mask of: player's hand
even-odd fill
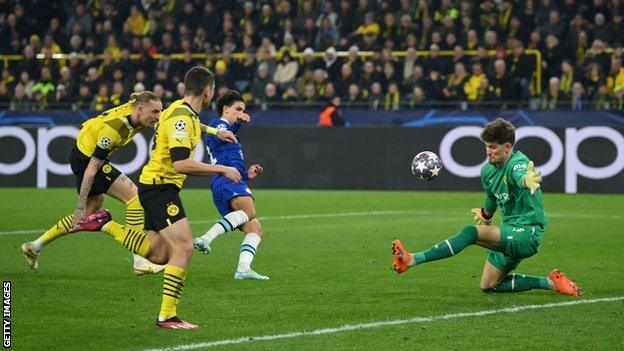
[[[471,211],[475,216],[474,215],[474,220],[477,225],[490,225],[493,216],[489,218],[487,218],[483,212],[483,208],[472,208]]]
[[[72,224],[72,228],[76,227],[77,225],[81,223],[84,217],[84,209],[77,208],[74,212],[73,217]]]
[[[245,113],[241,113],[237,118],[237,122],[242,124],[243,123],[247,123],[251,121],[251,118],[249,114]]]
[[[223,129],[219,129],[215,135],[218,138],[223,141],[225,141],[231,143],[237,143],[238,141],[235,135],[230,131]]]
[[[535,193],[540,186],[540,182],[542,181],[542,177],[540,172],[535,170],[533,161],[529,161],[527,167],[527,171],[524,177],[524,185],[530,189],[531,195]]]
[[[242,177],[240,173],[236,168],[230,167],[224,167],[223,176],[231,180],[235,183],[237,183],[241,181]]]
[[[263,172],[263,169],[261,165],[255,164],[253,165],[251,165],[248,170],[248,175],[249,179],[253,179],[254,178]]]

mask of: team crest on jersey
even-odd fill
[[[167,212],[169,216],[176,216],[179,212],[179,207],[173,203],[170,203],[167,207]]]
[[[112,170],[112,166],[108,164],[105,164],[102,168],[103,173],[107,174],[111,172]]]
[[[109,149],[112,143],[110,138],[106,137],[102,137],[99,142],[98,145],[100,148],[105,149]]]
[[[217,125],[216,128],[216,129],[221,130],[227,130],[227,125],[222,123],[222,124]]]

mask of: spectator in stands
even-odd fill
[[[418,86],[414,86],[412,91],[410,95],[409,94],[408,107],[411,109],[415,109],[420,108],[429,103],[422,88]]]
[[[347,109],[352,108],[362,108],[361,103],[362,105],[362,98],[360,89],[359,85],[355,83],[349,84],[347,93],[343,104]]]
[[[38,108],[42,109],[47,105],[46,101],[49,96],[55,91],[55,86],[52,80],[53,78],[49,67],[45,66],[41,68],[41,75],[38,81],[34,84],[32,88],[33,98],[38,104]],[[35,94],[39,94],[38,98],[33,97]]]
[[[584,89],[581,83],[576,81],[573,85],[571,95],[571,106],[570,106],[572,110],[582,110],[586,108],[585,105],[587,101],[587,99],[584,93]]]
[[[533,64],[532,59],[527,56],[524,51],[524,45],[518,41],[513,48],[513,53],[509,58],[507,64],[509,68],[509,72],[513,78],[516,86],[517,96],[522,100],[526,100],[530,97],[529,87],[534,69],[535,65]]]
[[[22,71],[20,75],[20,79],[16,85],[16,89],[19,86],[28,99],[30,99],[32,95],[32,87],[33,87],[35,83],[32,79],[31,81],[28,71]]]
[[[62,86],[64,91],[64,95],[65,99],[61,102],[72,102],[77,98],[78,94],[78,86],[73,76],[70,68],[66,66],[61,69],[60,73],[61,77],[58,81],[56,86],[57,90]],[[56,101],[59,102],[58,96]]]
[[[573,83],[579,80],[580,78],[569,59],[564,59],[561,63],[561,74],[560,79],[561,91],[567,94],[571,93]]]
[[[253,98],[253,100],[256,104],[260,104],[264,97],[265,87],[270,83],[272,83],[272,78],[269,74],[268,64],[264,63],[258,65],[257,72],[253,81],[251,89],[251,93]]]
[[[92,105],[92,109],[96,111],[103,111],[113,107],[110,96],[109,92],[108,85],[104,83],[100,83],[98,90],[98,92],[94,97]]]
[[[615,89],[613,93],[614,95],[613,97],[610,105],[611,109],[616,110],[624,110],[624,88],[619,87]]]
[[[80,110],[90,110],[93,100],[93,96],[91,93],[89,86],[85,84],[82,84],[79,88],[79,96],[75,103],[73,107],[73,109]]]
[[[3,109],[8,107],[10,102],[11,102],[11,95],[7,86],[4,82],[0,82],[0,107],[1,105]]]
[[[309,107],[314,106],[317,100],[317,92],[314,83],[307,83],[304,87],[303,94],[301,95],[301,99],[300,101],[302,106],[307,107]]]
[[[138,36],[142,35],[146,24],[146,20],[138,5],[135,4],[130,6],[130,15],[127,17],[126,22],[130,26],[131,30],[134,35]],[[84,24],[83,27],[84,29]]]
[[[24,87],[18,84],[15,88],[13,97],[11,98],[10,107],[11,110],[24,110],[26,111],[32,109],[32,102],[25,92]]]
[[[428,97],[433,100],[439,101],[444,99],[444,89],[447,84],[445,80],[439,71],[435,67],[429,71],[428,77],[424,80],[424,84],[422,87],[427,93]]]
[[[466,82],[464,86],[464,92],[466,96],[468,101],[476,101],[477,97],[479,93],[479,89],[481,80],[485,79],[486,77],[485,73],[483,72],[481,64],[477,62],[472,65],[472,73]]]
[[[74,6],[74,13],[69,19],[66,25],[67,31],[75,30],[75,24],[78,23],[80,27],[80,31],[81,31],[89,35],[92,31],[93,25],[93,21],[91,16],[88,12],[84,3],[82,2],[77,2]]]
[[[291,85],[293,85],[298,72],[299,66],[298,62],[291,57],[291,53],[288,51],[284,51],[280,62],[277,66],[273,77],[273,81],[277,86],[279,91],[282,92],[286,91]]]
[[[612,93],[619,87],[624,88],[624,69],[622,66],[622,59],[618,57],[612,57],[611,60],[610,69],[606,81],[607,87]]]
[[[344,63],[342,67],[340,76],[334,78],[334,85],[339,96],[347,101],[347,96],[349,92],[350,86],[353,84],[357,84],[357,77],[354,75],[352,67],[349,63]],[[359,96],[359,90],[358,93]]]
[[[507,103],[513,100],[515,92],[513,78],[507,73],[505,60],[501,59],[497,59],[494,63],[494,73],[490,80],[494,93],[494,100],[503,102],[502,108],[507,108]]]
[[[373,110],[377,110],[384,106],[385,98],[383,93],[381,84],[378,82],[373,82],[370,87],[370,91],[369,95],[367,99],[368,101],[369,109]]]
[[[593,96],[598,89],[601,85],[606,84],[601,68],[599,64],[594,62],[589,65],[587,69],[587,73],[585,77],[584,84],[582,84],[586,87],[588,96]]]
[[[569,96],[560,90],[560,80],[556,77],[552,77],[549,81],[548,87],[547,91],[543,94],[542,99],[542,103],[541,105],[542,109],[547,109],[551,110],[560,108],[570,101]]]
[[[454,67],[453,73],[448,77],[446,87],[443,88],[442,93],[446,99],[456,101],[465,100],[466,96],[464,91],[464,87],[469,78],[464,65],[462,62],[457,62]]]
[[[401,95],[398,86],[398,84],[394,82],[390,82],[387,88],[387,92],[384,98],[384,106],[385,110],[398,111],[400,107]]]

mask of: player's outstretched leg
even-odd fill
[[[467,247],[477,243],[478,233],[476,226],[466,226],[456,235],[433,246],[426,251],[409,254],[397,239],[393,244],[393,253],[395,257],[395,261],[393,268],[397,273],[401,273],[405,271],[410,267],[414,265],[447,258],[457,254]]]
[[[234,211],[227,214],[214,225],[203,235],[193,240],[193,244],[195,249],[204,254],[211,253],[210,243],[220,235],[230,232],[249,221],[248,217],[243,210],[238,211]]]
[[[38,256],[41,251],[47,245],[58,238],[67,235],[72,227],[73,217],[73,213],[62,218],[53,226],[35,240],[31,242],[27,242],[21,245],[21,251],[24,255],[27,264],[31,269],[36,270],[38,267]]]
[[[504,277],[499,283],[492,287],[483,289],[484,292],[489,293],[522,292],[535,289],[554,290],[562,294],[573,296],[578,296],[582,295],[581,289],[561,271],[556,269],[550,273],[548,277],[539,277],[516,273],[511,273]]]

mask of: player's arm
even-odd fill
[[[542,180],[541,172],[535,170],[533,161],[529,161],[525,163],[522,162],[515,164],[512,169],[512,177],[514,181],[519,187],[523,187],[529,189],[532,195],[540,188],[540,184]]]
[[[198,176],[223,175],[237,184],[241,179],[241,175],[239,171],[232,167],[202,163],[190,158],[190,148],[182,147],[175,147],[170,150],[173,168],[177,173]]]
[[[476,224],[481,225],[488,225],[490,224],[495,213],[497,208],[496,198],[487,186],[485,174],[481,173],[481,179],[484,191],[486,195],[484,205],[484,207],[480,208],[474,208],[470,210],[474,215],[474,220]]]
[[[73,217],[73,228],[80,223],[84,217],[86,202],[94,180],[94,178],[97,172],[103,164],[106,156],[108,152],[98,146],[97,146],[93,156],[91,157],[88,165],[84,173],[76,207]]]
[[[238,141],[235,135],[231,132],[227,130],[223,129],[219,129],[208,126],[202,123],[200,123],[200,128],[202,132],[201,133],[214,135],[221,140],[227,142],[234,142],[234,143],[238,142]]]

